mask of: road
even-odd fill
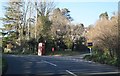
[[[63,56],[65,57],[59,56],[45,56],[29,55],[5,55],[4,57],[7,59],[8,63],[8,69],[5,75],[6,76],[10,75],[14,76],[25,75],[29,76],[27,75],[33,76],[31,75],[42,76],[81,76],[92,75],[90,76],[94,75],[98,76],[100,74],[115,74],[119,72],[117,68],[110,66],[96,63],[88,61],[83,60],[80,56]]]

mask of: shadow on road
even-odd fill
[[[4,76],[73,76],[75,75],[65,74],[46,74],[42,75],[32,74],[7,74],[5,75],[1,75]],[[114,73],[112,74],[76,74],[76,76],[120,76],[120,73]]]

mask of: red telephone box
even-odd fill
[[[45,54],[45,44],[43,43],[39,43],[38,46],[38,55],[40,56]]]

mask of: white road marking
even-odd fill
[[[65,71],[74,76],[78,76],[72,72],[71,72],[68,70]]]
[[[54,66],[58,66],[57,65],[47,61],[41,60],[44,62]]]
[[[29,63],[33,63],[31,62],[26,62]]]
[[[38,63],[44,63],[42,62],[36,62],[36,63],[40,64]]]
[[[102,74],[119,74],[120,72],[102,72],[104,73],[100,72],[102,73],[87,73],[90,75],[96,75],[99,74],[97,75]]]

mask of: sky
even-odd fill
[[[82,23],[86,26],[91,25],[89,24],[94,24],[98,19],[100,14],[106,12],[107,12],[109,16],[113,16],[112,15],[113,12],[117,12],[118,10],[118,0],[113,0],[115,1],[109,0],[83,0],[85,1],[81,0],[82,1],[78,0],[62,0],[64,1],[60,0],[57,0],[58,1],[54,4],[56,4],[56,8],[58,7],[62,9],[63,8],[68,8],[70,10],[70,14],[73,19],[74,19],[73,23]],[[2,1],[0,1],[0,17],[3,17],[4,13],[3,7],[4,5],[3,1],[4,2],[8,0],[6,0]],[[0,27],[2,27],[2,23],[0,20]],[[57,1],[55,0],[53,0],[55,1]]]
[[[57,4],[59,5],[57,7],[63,8],[67,8],[71,11],[70,14],[74,20],[73,22],[76,23],[82,23],[86,26],[91,25],[89,24],[94,24],[96,21],[97,20],[99,19],[99,15],[102,13],[107,12],[110,17],[113,15],[113,12],[117,12],[118,10],[118,3],[116,2],[66,2],[62,3],[62,2]]]

